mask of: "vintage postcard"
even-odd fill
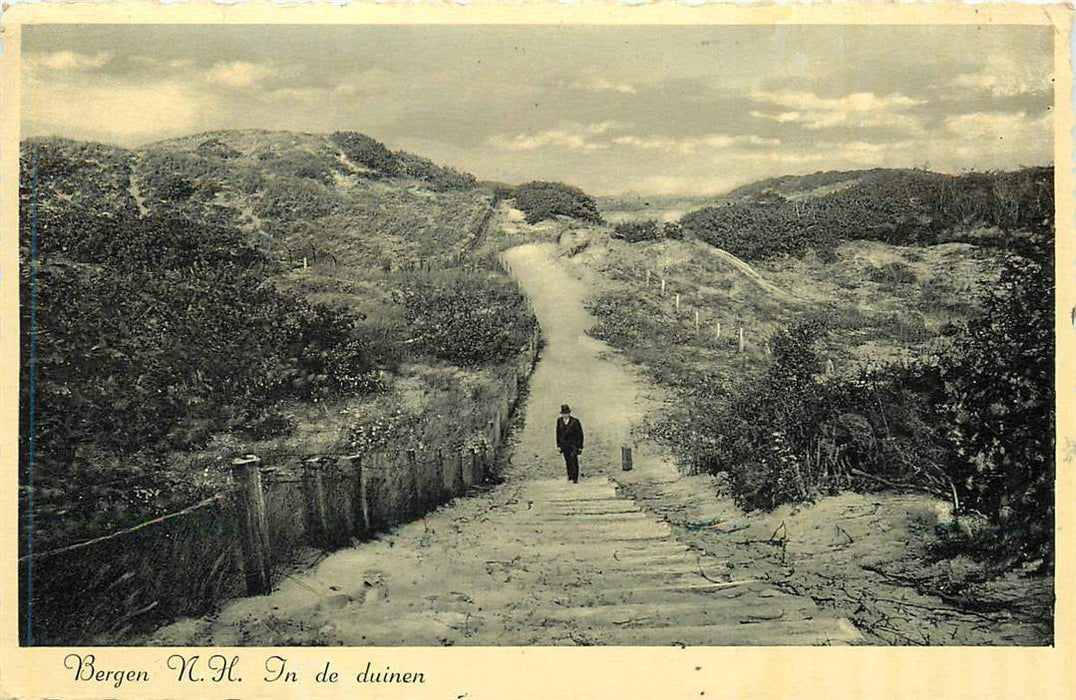
[[[612,5],[236,6],[209,4],[16,6],[3,12],[2,254],[6,482],[0,692],[3,697],[751,698],[756,697],[1072,697],[1072,405],[1073,266],[1070,6],[629,7]]]

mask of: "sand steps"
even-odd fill
[[[496,526],[504,536],[483,550],[491,559],[514,561],[506,580],[528,590],[529,602],[502,612],[504,628],[518,630],[521,643],[568,644],[661,645],[678,644],[707,645],[845,644],[860,641],[860,634],[849,623],[818,609],[809,599],[780,592],[763,582],[737,579],[724,562],[694,550],[675,539],[670,525],[626,499],[617,497],[614,484],[598,476],[577,484],[551,479],[529,482],[522,486],[512,510]],[[511,597],[495,592],[483,596],[483,604],[495,606]]]

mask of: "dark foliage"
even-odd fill
[[[209,138],[199,144],[196,151],[199,155],[224,159],[232,159],[237,158],[242,155],[240,151],[229,146],[218,138]]]
[[[978,236],[969,242],[1007,247],[1028,255],[1052,245],[1053,199],[1053,168],[1040,167],[1011,172],[979,173],[951,176],[914,170],[870,171],[847,188],[816,197],[793,201],[767,189],[744,199],[691,212],[681,219],[685,232],[745,259],[763,259],[783,255],[799,255],[812,247],[827,255],[839,240],[868,239],[899,245],[928,245],[967,238],[971,229],[995,228],[1004,235]]]
[[[885,284],[908,284],[917,282],[917,278],[913,270],[903,263],[899,262],[891,262],[879,267],[872,267],[868,274],[869,278],[873,281]]]
[[[957,512],[981,513],[999,529],[992,535],[988,556],[1004,563],[1053,560],[1054,410],[1053,282],[1049,270],[1026,258],[1012,256],[980,319],[971,324],[940,362],[887,366],[844,378],[821,376],[821,361],[814,348],[824,331],[820,322],[802,323],[773,337],[773,363],[762,377],[733,387],[728,393],[705,394],[695,400],[696,427],[706,438],[697,457],[705,469],[729,474],[735,499],[744,508],[772,508],[782,503],[808,500],[834,488],[901,488],[927,491],[951,500]]]
[[[273,266],[235,230],[211,229],[173,218],[108,216],[71,208],[60,215],[38,215],[36,262],[30,265],[32,212],[25,201],[20,221],[22,313],[22,448],[30,434],[28,411],[33,387],[33,432],[39,542],[63,538],[47,517],[50,504],[65,515],[59,522],[83,535],[120,525],[168,501],[170,484],[156,474],[158,457],[172,450],[202,447],[213,433],[261,421],[277,401],[286,398],[317,398],[343,391],[367,391],[377,388],[369,342],[349,316],[279,292],[267,281]]]
[[[477,187],[477,179],[471,174],[458,171],[450,167],[439,166],[427,159],[403,151],[399,151],[394,154],[399,164],[399,175],[414,178],[425,181],[434,191],[472,190]]]
[[[513,357],[525,346],[535,322],[533,317],[527,312],[524,299],[515,287],[500,279],[459,274],[448,274],[438,278],[413,278],[399,294],[406,310],[413,343],[420,350],[441,359],[464,365],[476,366]]]
[[[351,160],[356,163],[388,176],[395,176],[401,173],[401,164],[398,158],[382,143],[364,134],[351,131],[339,131],[331,134],[330,138],[344,153]]]
[[[665,222],[662,226],[662,234],[665,238],[679,240],[683,238],[684,234],[683,226],[678,222],[671,222]]]
[[[663,236],[663,231],[659,227],[656,221],[652,220],[634,221],[623,222],[616,225],[613,230],[612,237],[624,240],[628,242],[637,242],[649,240],[660,240]]]
[[[524,212],[528,223],[534,223],[560,215],[598,224],[602,221],[596,201],[580,189],[563,183],[534,181],[515,188],[513,194],[517,207]]]
[[[983,316],[971,324],[960,341],[944,371],[947,399],[943,410],[955,454],[952,471],[966,505],[1000,523],[1005,531],[1005,554],[1016,559],[1051,558],[1053,545],[1055,412],[1054,362],[1053,267],[1012,255],[987,302]]]
[[[220,189],[225,173],[219,160],[205,158],[194,154],[165,151],[148,151],[142,159],[137,173],[142,185],[143,194],[149,202],[171,206],[181,205],[194,197],[202,201],[213,198]]]

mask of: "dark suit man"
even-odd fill
[[[558,449],[563,453],[566,465],[568,479],[574,483],[578,483],[579,475],[579,468],[578,455],[582,451],[584,442],[583,430],[579,420],[571,416],[569,405],[561,405],[560,417],[556,422],[556,440]]]

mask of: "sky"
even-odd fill
[[[487,179],[515,183],[538,179],[567,181],[594,194],[710,195],[765,177],[867,167],[921,167],[948,172],[1052,163],[1053,33],[1049,26],[464,26],[38,25],[23,30],[22,136],[54,135],[131,146],[209,130],[255,128],[315,132],[352,130]]]

